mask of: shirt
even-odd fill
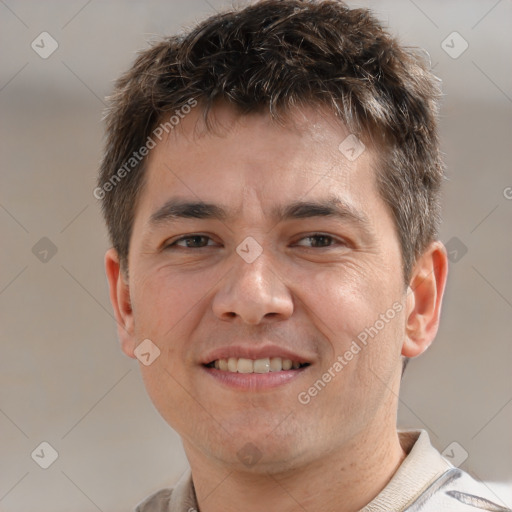
[[[475,512],[479,511],[512,512],[512,510],[496,503],[499,499],[482,483],[476,481],[465,472],[455,467],[432,446],[427,432],[423,430],[417,431],[399,431],[400,443],[408,454],[385,488],[367,505],[360,512]],[[200,512],[195,493],[190,469],[183,476],[173,489],[163,489],[148,497],[135,508],[135,512]]]

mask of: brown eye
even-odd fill
[[[194,235],[190,236],[183,237],[170,244],[169,247],[176,246],[190,248],[198,248],[205,247],[209,245],[208,241],[212,241],[210,237],[202,235]]]
[[[307,241],[309,247],[315,248],[328,247],[333,245],[336,240],[332,236],[328,235],[320,234],[310,235],[301,239],[296,245],[306,245],[300,242]]]

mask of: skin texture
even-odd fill
[[[337,148],[349,133],[328,113],[318,108],[296,110],[284,127],[272,122],[266,113],[237,117],[227,105],[215,107],[215,133],[205,131],[198,108],[187,116],[176,131],[150,151],[146,180],[138,202],[130,247],[128,277],[121,272],[115,249],[107,251],[105,263],[122,349],[130,358],[143,339],[150,339],[162,352],[150,366],[140,365],[147,391],[159,413],[181,436],[190,463],[201,512],[281,510],[358,511],[381,491],[406,455],[397,438],[396,416],[401,370],[401,356],[414,357],[424,352],[436,335],[447,272],[446,251],[440,242],[433,242],[417,262],[409,284],[403,282],[401,251],[392,215],[377,191],[374,168],[378,157],[369,147],[352,163]],[[272,343],[302,355],[311,365],[291,381],[274,389],[240,390],[225,386],[205,372],[202,361],[208,351],[233,344],[259,346]],[[367,221],[327,216],[280,220],[272,216],[273,209],[298,200],[315,202],[336,197]],[[308,389],[350,348],[354,339],[394,306],[400,310],[306,405],[297,396]],[[179,219],[151,225],[150,216],[171,198],[217,204],[229,212],[225,219]],[[235,250],[246,237],[253,237],[264,251],[253,263],[246,263]],[[257,462],[247,466],[239,456],[249,450],[258,455]],[[210,237],[191,240],[168,246],[185,234]],[[307,238],[319,233],[332,238]]]

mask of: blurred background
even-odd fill
[[[0,0],[0,146],[1,150],[0,225],[2,243],[0,273],[0,510],[7,512],[127,511],[155,489],[172,486],[188,466],[178,437],[159,416],[146,395],[136,361],[126,358],[119,349],[103,266],[103,255],[109,244],[93,191],[102,147],[104,97],[110,93],[114,79],[131,64],[136,52],[157,36],[173,34],[231,3],[214,0],[160,1],[75,0],[71,1]],[[368,6],[405,44],[426,48],[436,74],[443,79],[444,99],[440,132],[448,170],[443,199],[444,215],[441,238],[448,246],[451,266],[440,332],[435,342],[423,357],[410,363],[404,378],[398,419],[400,428],[426,428],[434,445],[489,487],[499,502],[512,508],[512,271],[512,151],[511,0],[386,0],[349,2],[353,6]]]

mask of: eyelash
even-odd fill
[[[329,239],[331,243],[327,246],[313,247],[306,247],[311,249],[320,248],[328,248],[332,247],[336,244],[341,245],[346,245],[346,243],[342,241],[337,239],[331,235],[320,233],[314,233],[303,237],[298,240],[301,241],[306,239],[323,238]],[[207,235],[197,234],[190,235],[184,236],[165,246],[165,249],[169,249],[176,246],[185,249],[200,249],[204,248],[209,247],[209,245],[197,247],[188,247],[178,246],[178,241],[179,242],[196,238],[201,238],[211,240],[213,239]]]

